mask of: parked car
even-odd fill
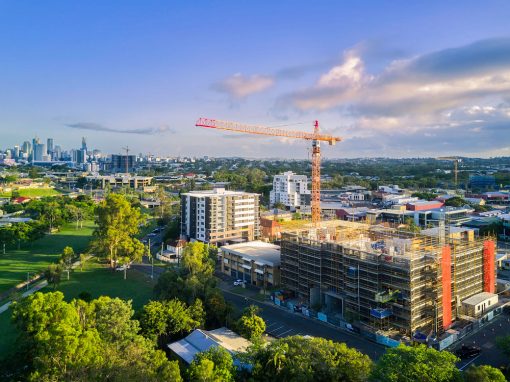
[[[472,358],[479,355],[481,352],[481,348],[480,348],[476,346],[466,345],[461,345],[463,346],[454,353],[460,358],[463,359]]]
[[[236,286],[242,286],[244,284],[243,280],[237,279],[238,280],[234,281],[233,285]]]

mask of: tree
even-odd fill
[[[438,351],[432,348],[428,348],[423,345],[412,347],[401,345],[395,348],[387,349],[385,353],[378,361],[372,374],[373,379],[377,381],[398,382],[417,380],[425,382],[444,382],[461,381],[460,371],[456,367],[457,357],[451,353],[446,351]]]
[[[271,381],[336,382],[363,382],[368,379],[372,366],[370,358],[356,350],[349,348],[343,343],[337,343],[321,338],[307,338],[299,336],[294,336],[274,340],[266,346],[257,346],[251,349],[248,355],[248,361],[253,366],[252,375],[254,381]]]
[[[188,372],[190,381],[195,382],[229,382],[234,381],[235,370],[231,354],[223,348],[219,346],[213,346],[206,351],[198,353],[190,365]]]
[[[197,299],[194,304],[188,306],[183,302],[177,299],[166,301],[151,301],[143,307],[140,316],[141,329],[143,334],[157,343],[162,346],[166,344],[177,337],[181,338],[193,330],[204,324],[204,313],[201,301]]]
[[[67,271],[68,277],[69,280],[69,273],[72,267],[72,264],[74,256],[74,251],[72,247],[68,246],[66,246],[63,250],[59,261],[62,266],[63,266],[63,270]]]
[[[53,285],[53,289],[55,290],[60,283],[61,279],[62,270],[63,270],[61,265],[54,264],[50,264],[46,270],[45,269],[44,275],[48,283],[49,284]]]
[[[38,292],[13,305],[13,320],[21,332],[20,342],[24,343],[26,363],[24,369],[29,373],[21,380],[64,381],[89,381],[93,380],[128,381],[182,381],[177,362],[168,361],[164,353],[155,349],[152,342],[138,334],[139,326],[138,321],[132,319],[133,310],[130,302],[103,296],[89,303],[82,300],[74,300],[69,303],[64,301],[62,292],[44,293]]]
[[[245,309],[242,316],[239,319],[236,324],[237,330],[240,335],[253,342],[259,341],[262,335],[266,331],[266,326],[265,322],[261,317],[257,315],[260,310],[256,305],[251,305]]]
[[[80,256],[80,271],[83,271],[83,265],[84,267],[86,260],[87,262],[88,257],[85,253],[81,253]]]
[[[510,336],[502,336],[497,338],[496,339],[496,344],[499,349],[508,357],[510,357]]]
[[[99,252],[107,257],[110,263],[110,268],[114,267],[121,251],[123,251],[125,256],[136,258],[139,255],[140,241],[133,236],[139,232],[139,228],[145,220],[138,208],[133,208],[124,195],[110,193],[99,205],[96,209],[97,214],[96,219],[97,228],[94,232],[95,239],[93,245]]]
[[[491,366],[487,365],[475,366],[473,365],[464,372],[464,382],[507,382],[506,378],[500,370]]]

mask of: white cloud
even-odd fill
[[[241,99],[253,94],[266,90],[274,85],[274,78],[271,76],[255,74],[250,76],[246,76],[239,73],[237,73],[212,86],[214,89],[220,92],[226,93],[233,98],[237,99]]]

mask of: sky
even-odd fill
[[[430,157],[442,155],[487,156],[510,156],[510,3],[506,1],[304,1],[294,0],[220,1],[94,0],[58,1],[0,0],[0,149],[12,147],[36,136],[44,140],[50,136],[65,149],[80,148],[82,135],[87,138],[88,147],[119,154],[126,145],[134,152],[169,155],[309,158],[309,142],[279,138],[254,136],[195,127],[195,120],[204,117],[311,132],[313,120],[319,120],[322,131],[343,138],[336,146],[323,148],[324,158],[378,157]]]

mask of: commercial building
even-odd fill
[[[253,241],[251,242],[221,246],[219,253],[219,258],[221,265],[221,272],[227,275],[242,280],[247,283],[253,285],[266,288],[280,285],[280,247],[276,245],[260,241]]]
[[[119,187],[127,187],[136,189],[145,187],[149,186],[152,182],[153,177],[139,176],[134,176],[123,174],[117,174],[113,175],[90,175],[85,177],[88,182],[93,182],[103,189],[107,186],[112,188]]]
[[[236,242],[252,241],[259,238],[259,195],[254,193],[230,191],[220,188],[208,191],[192,191],[181,196],[181,236],[187,240],[195,240],[217,244],[224,244]]]
[[[111,164],[110,171],[113,173],[119,173],[132,172],[136,161],[136,155],[121,155],[113,154],[111,157]]]
[[[471,235],[459,235],[457,240],[444,234],[438,237],[419,235],[381,227],[351,223],[353,228],[343,221],[343,225],[319,231],[312,229],[291,233],[282,233],[281,248],[281,280],[284,287],[294,292],[301,302],[310,306],[318,306],[329,315],[338,315],[350,320],[361,322],[374,330],[395,331],[409,336],[418,331],[426,334],[441,333],[463,314],[462,303],[472,296],[484,292],[494,293],[496,288],[495,243],[491,240],[476,238]]]
[[[311,193],[307,185],[307,175],[298,175],[290,171],[279,175],[275,175],[273,179],[273,188],[270,192],[270,204],[273,205],[280,203],[292,209],[299,208],[306,205],[310,205],[310,197]]]

